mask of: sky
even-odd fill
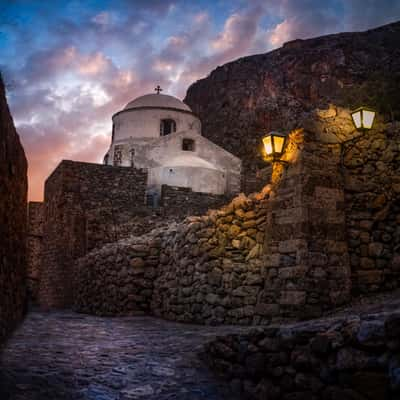
[[[200,1],[172,0],[0,0],[0,69],[6,84],[9,104],[28,159],[29,200],[42,200],[44,181],[62,159],[100,163],[111,141],[111,116],[133,99],[143,94],[151,93],[159,83],[164,92],[182,99],[191,83],[206,76],[217,66],[244,56],[269,51],[280,46],[286,41],[345,31],[359,31],[400,20],[400,0],[252,0],[204,0]]]

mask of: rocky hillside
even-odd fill
[[[13,123],[6,100],[4,86],[0,77],[0,344],[21,318],[25,307],[26,295],[25,279],[26,257],[25,251],[26,229],[27,183],[27,164],[26,157]]]
[[[210,139],[243,159],[248,178],[259,167],[265,166],[260,157],[260,138],[270,130],[287,131],[300,126],[311,112],[317,108],[326,109],[329,104],[347,108],[368,105],[378,110],[381,117],[388,121],[400,118],[400,21],[369,31],[358,33],[343,33],[306,40],[296,40],[286,43],[283,47],[268,53],[242,58],[217,68],[207,77],[194,83],[188,90],[185,100],[200,117],[203,123],[203,134]]]

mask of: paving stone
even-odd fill
[[[33,310],[7,344],[0,358],[0,400],[129,400],[134,399],[219,400],[226,399],[225,385],[216,380],[197,355],[203,344],[219,335],[243,332],[246,328],[224,326],[220,327],[211,327],[182,324],[149,317],[100,318],[66,311],[42,312]]]

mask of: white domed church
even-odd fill
[[[156,196],[160,195],[162,185],[189,188],[193,191],[214,194],[237,194],[240,190],[240,178],[241,160],[201,135],[201,121],[192,111],[189,106],[173,96],[161,94],[158,86],[157,93],[143,95],[128,103],[124,109],[118,112],[113,116],[112,137],[111,145],[104,158],[104,164],[108,165],[140,168],[148,170],[147,194]]]

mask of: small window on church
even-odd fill
[[[195,141],[192,139],[184,138],[182,142],[182,150],[185,151],[195,151]]]
[[[107,153],[104,158],[104,162],[103,160],[104,165],[108,165],[109,157],[109,156]]]
[[[172,133],[176,131],[176,123],[174,120],[170,119],[162,119],[160,123],[160,136],[164,136]]]

